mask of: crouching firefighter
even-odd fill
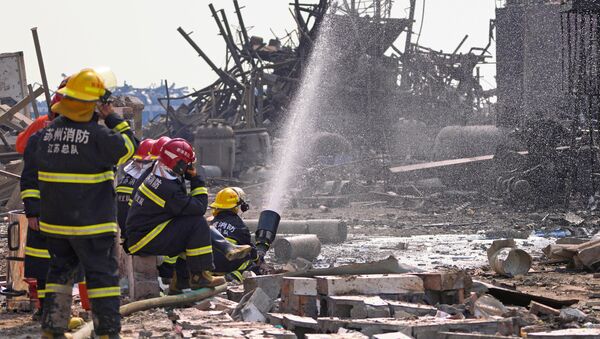
[[[249,210],[250,206],[245,200],[245,193],[241,188],[235,187],[227,187],[218,192],[213,203],[210,204],[214,218],[210,224],[231,243],[237,245],[246,245],[251,246],[251,252],[245,257],[235,260],[228,260],[225,256],[218,252],[214,253],[215,272],[224,273],[227,280],[243,282],[243,277],[242,273],[246,270],[257,268],[259,257],[255,247],[251,240],[250,231],[240,216],[240,214]]]
[[[125,174],[116,189],[117,193],[118,207],[118,218],[121,229],[121,237],[125,240],[125,224],[133,193],[151,172],[154,165],[159,156],[161,148],[172,139],[164,136],[155,141],[147,139],[141,142],[137,152],[133,159],[125,168]],[[176,266],[180,266],[180,271],[183,276],[180,280],[180,285],[188,286],[184,282],[188,280],[187,266],[184,257],[162,255],[162,262],[158,266],[159,276],[164,284],[170,285],[169,294],[181,293],[181,290],[176,288],[174,282],[171,281]],[[211,227],[211,243],[214,249],[230,260],[235,260],[245,256],[253,249],[249,246],[236,246],[230,243],[219,233],[215,229]]]
[[[176,138],[169,141],[161,148],[157,163],[153,167],[151,172],[133,193],[132,204],[128,213],[126,231],[126,246],[132,255],[162,255],[172,257],[184,254],[186,258],[185,267],[177,265],[173,285],[179,289],[188,288],[196,289],[216,286],[226,283],[222,277],[213,277],[212,272],[214,268],[210,229],[204,217],[208,201],[204,175],[202,168],[198,172],[193,165],[196,160],[194,151],[191,145],[183,139]],[[189,180],[191,192],[187,193],[183,179]],[[189,270],[189,278],[185,275]]]
[[[93,69],[85,69],[70,77],[65,87],[57,92],[64,95],[63,99],[51,108],[60,115],[46,129],[42,130],[36,149],[39,188],[42,202],[39,223],[41,232],[47,237],[47,245],[51,257],[46,286],[46,297],[42,318],[43,338],[63,338],[71,315],[72,289],[75,273],[79,263],[84,267],[95,332],[101,338],[117,338],[120,330],[119,298],[120,294],[118,270],[114,239],[117,232],[115,194],[113,186],[115,166],[123,164],[135,153],[137,143],[128,124],[113,112],[112,105],[106,100],[110,93],[105,87],[102,79]],[[100,119],[104,119],[106,127],[98,124],[91,118],[99,100],[104,102],[98,106]]]

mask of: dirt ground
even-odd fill
[[[352,202],[347,207],[333,208],[299,208],[287,209],[282,213],[284,218],[295,219],[331,218],[344,220],[349,226],[349,239],[342,244],[323,244],[321,255],[313,264],[320,267],[381,259],[393,255],[404,263],[428,270],[433,270],[440,267],[457,267],[467,269],[474,279],[546,296],[564,299],[580,299],[578,307],[593,315],[600,312],[600,277],[588,272],[568,270],[565,266],[545,264],[541,249],[557,240],[546,234],[552,231],[561,230],[575,237],[591,236],[597,232],[600,218],[597,214],[576,206],[570,210],[585,220],[577,226],[564,220],[565,209],[526,209],[519,211],[513,206],[504,206],[500,200],[486,197],[474,192],[446,192],[416,203],[412,200],[375,201],[371,198]],[[486,250],[495,238],[517,238],[517,245],[532,255],[534,262],[532,269],[527,275],[510,278],[498,277],[487,264]],[[22,337],[35,336],[39,326],[31,320],[31,313],[6,313],[3,305],[0,315],[0,337]],[[152,317],[151,312],[145,319],[143,314],[124,321],[128,329],[133,324],[150,321]],[[6,239],[0,239],[0,259],[6,255]],[[256,218],[260,210],[254,209],[247,213],[246,218]],[[0,270],[4,273],[4,260],[0,260]],[[5,234],[5,229],[0,229],[0,234]]]

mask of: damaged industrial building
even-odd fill
[[[78,278],[58,287],[51,274],[31,277],[26,267],[33,256],[57,263],[55,249],[35,249],[29,241],[34,230],[49,238],[71,236],[62,226],[44,224],[44,214],[32,217],[26,199],[34,197],[44,206],[44,191],[24,186],[30,144],[19,141],[41,119],[55,119],[39,127],[52,142],[54,127],[70,115],[53,112],[57,100],[76,99],[72,80],[80,74],[64,75],[63,87],[48,82],[44,58],[52,47],[44,43],[44,28],[32,28],[32,40],[20,43],[35,46],[35,56],[0,47],[0,292],[0,338],[119,338],[443,338],[600,338],[600,2],[593,0],[480,0],[493,10],[481,44],[470,46],[469,31],[450,51],[422,43],[423,26],[451,27],[452,23],[424,20],[431,7],[427,0],[292,0],[285,16],[289,25],[284,35],[260,36],[252,25],[272,20],[266,4],[247,0],[228,0],[204,4],[223,48],[219,58],[209,51],[207,32],[177,24],[166,34],[197,59],[187,69],[207,65],[212,72],[201,89],[157,79],[158,84],[142,89],[124,81],[109,87],[114,75],[111,70],[89,69],[103,84],[103,94],[94,97],[94,118],[112,136],[132,130],[136,143],[124,136],[128,156],[98,178],[91,174],[63,173],[63,186],[113,181],[115,204],[129,206],[122,225],[115,214],[114,258],[118,264],[118,286],[96,286],[83,265]],[[201,206],[193,216],[209,229],[211,244],[176,253],[142,251],[167,231],[180,236],[190,227],[170,228],[190,207]],[[135,245],[130,242],[133,214],[146,205],[174,210]],[[104,333],[99,301],[109,289],[119,300],[120,325]],[[60,314],[66,331],[56,330],[51,308],[60,293],[72,295],[70,314]],[[215,267],[200,278],[215,284],[197,285],[193,263],[197,253],[213,255]],[[160,185],[168,179],[177,182],[187,200],[181,210],[171,207],[176,195],[161,196]],[[170,167],[165,155],[174,139],[180,146],[172,157],[190,156],[188,160]],[[233,238],[234,218],[248,237],[248,244]],[[217,270],[219,251],[236,269]],[[62,182],[39,169],[35,171],[39,182]],[[123,186],[137,164],[147,172]],[[467,20],[476,10],[455,0]],[[248,14],[250,8],[265,9],[264,18]],[[28,59],[35,60],[36,69],[24,68]],[[124,121],[113,127],[110,115]]]

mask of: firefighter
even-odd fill
[[[75,272],[79,263],[84,267],[95,332],[101,338],[117,338],[120,331],[119,299],[120,293],[118,269],[113,238],[117,232],[115,194],[113,186],[115,166],[123,164],[135,153],[137,142],[127,122],[114,113],[110,103],[97,104],[99,100],[105,101],[110,93],[105,87],[102,79],[93,69],[84,69],[69,78],[65,87],[59,90],[64,97],[61,101],[52,106],[52,110],[61,115],[42,131],[39,138],[34,144],[31,139],[27,148],[31,147],[37,157],[39,190],[42,200],[39,224],[40,230],[47,238],[48,249],[51,257],[46,287],[46,298],[42,318],[43,338],[59,338],[64,337],[71,311],[72,293]],[[99,118],[104,120],[106,127],[93,122],[94,109],[98,106]]]
[[[141,141],[135,155],[133,156],[131,161],[123,168],[124,174],[116,186],[117,200],[117,218],[120,229],[121,238],[124,238],[125,234],[125,225],[129,207],[129,202],[137,181],[152,165],[151,150],[156,143],[156,140],[150,139],[146,139]]]
[[[213,287],[226,283],[222,277],[214,277],[210,271],[214,270],[210,229],[204,217],[208,200],[204,174],[201,166],[197,171],[193,164],[196,160],[194,151],[191,145],[183,139],[176,138],[169,141],[161,148],[158,159],[150,173],[134,192],[127,220],[126,239],[129,252],[134,255],[164,255],[170,257],[175,257],[183,253],[186,258],[186,265],[190,275],[186,278],[180,265],[176,266],[175,282],[171,283],[179,289],[187,288],[198,289],[204,287]],[[187,193],[183,179],[189,180],[191,192]]]
[[[23,200],[25,213],[28,221],[28,229],[25,249],[24,272],[24,277],[36,280],[36,284],[38,303],[39,307],[33,316],[34,320],[40,319],[43,306],[43,302],[45,295],[45,287],[50,258],[46,243],[46,238],[39,232],[40,200],[40,194],[37,177],[37,166],[34,151],[35,147],[27,148],[26,146],[31,138],[33,139],[32,144],[36,144],[39,137],[38,131],[46,127],[55,115],[52,111],[50,114],[39,117],[23,131],[18,135],[16,143],[16,151],[23,154],[24,164],[20,180],[21,198]],[[55,92],[50,105],[57,103],[63,96]],[[66,85],[66,81],[63,81],[59,87],[59,89]]]
[[[227,240],[236,245],[246,245],[251,246],[252,250],[246,257],[231,261],[227,260],[223,255],[218,252],[214,254],[215,271],[225,273],[228,280],[242,282],[243,280],[243,271],[250,269],[254,264],[258,263],[258,255],[255,247],[251,240],[250,231],[240,216],[240,213],[246,212],[249,208],[248,204],[245,200],[245,193],[241,188],[235,187],[227,187],[218,192],[213,203],[210,206],[214,217],[211,223]]]

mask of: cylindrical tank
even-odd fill
[[[277,238],[273,244],[273,250],[275,255],[278,260],[285,262],[299,257],[311,261],[317,258],[321,251],[321,243],[316,234],[306,234],[304,235],[300,235]]]
[[[478,125],[476,126],[448,126],[441,129],[435,139],[433,150],[433,154],[434,160],[441,160],[463,158],[494,154],[505,133],[502,129],[492,125]]]
[[[233,129],[228,125],[219,121],[210,121],[197,127],[195,131],[194,147],[196,154],[198,165],[208,165],[217,166],[221,169],[224,176],[232,177],[235,161],[235,148],[236,144]]]
[[[266,129],[262,128],[249,129],[235,130],[236,154],[236,161],[234,171],[238,173],[248,168],[255,166],[265,166],[270,162],[272,153],[271,139]]]
[[[282,234],[316,234],[319,239],[322,243],[337,243],[346,241],[348,232],[347,224],[344,221],[335,219],[313,219],[309,220],[280,220],[278,228],[278,232]],[[245,222],[250,231],[255,231],[258,227],[258,220],[254,219],[246,219]]]
[[[504,140],[507,131],[492,125],[479,125],[477,126],[448,126],[442,129],[436,137],[432,151],[434,160],[441,160],[467,158],[495,154],[497,146]],[[446,168],[440,171],[440,178],[445,185],[456,187],[471,188],[480,186],[489,181],[489,169],[492,163],[490,162],[477,162],[462,166],[457,166],[450,168]],[[496,178],[491,178],[492,181]]]

